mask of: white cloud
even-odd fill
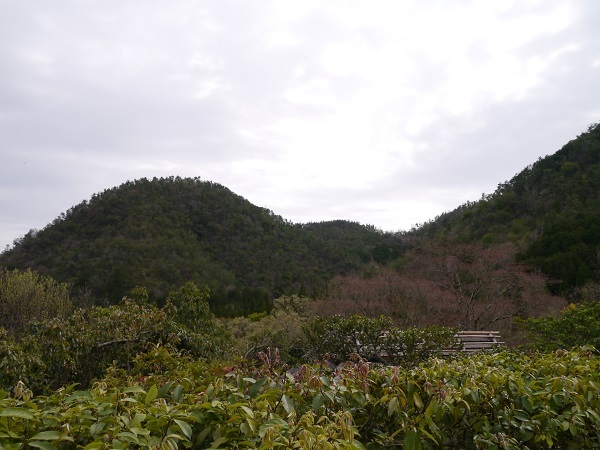
[[[393,230],[404,229],[480,196],[544,154],[553,152],[597,119],[600,37],[596,30],[600,9],[594,1],[416,2],[383,1],[369,4],[356,0],[235,2],[182,0],[170,5],[158,0],[120,0],[7,2],[0,20],[0,201],[0,246],[30,229],[44,226],[63,210],[101,190],[141,176],[196,176],[225,184],[235,192],[296,222],[345,218]]]

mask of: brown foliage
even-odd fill
[[[360,314],[372,317],[385,314],[402,326],[416,325],[421,326],[432,325],[457,326],[465,330],[497,329],[510,334],[512,326],[512,318],[516,316],[527,317],[558,311],[564,304],[564,300],[550,295],[546,288],[546,276],[528,271],[525,267],[515,262],[516,248],[511,244],[488,246],[476,243],[432,242],[416,247],[406,254],[406,264],[398,271],[391,268],[375,267],[366,276],[357,274],[335,278],[329,283],[327,291],[317,302],[319,314]]]

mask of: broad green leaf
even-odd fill
[[[366,450],[365,446],[363,445],[355,439],[354,439],[351,444],[352,446],[353,447],[359,450]]]
[[[292,415],[295,411],[293,404],[291,400],[288,396],[284,394],[281,399],[283,407],[288,414]]]
[[[73,383],[65,388],[63,392],[65,394],[67,394],[73,390],[73,389],[79,385],[79,383]]]
[[[55,450],[57,449],[53,445],[48,442],[42,441],[31,441],[27,444],[31,447],[39,448],[43,450]]]
[[[229,440],[227,437],[219,437],[212,443],[210,448],[213,449],[217,448],[221,445],[225,443]]]
[[[174,383],[173,381],[169,381],[163,386],[159,389],[158,390],[158,394],[157,394],[159,398],[164,398]]]
[[[250,387],[249,392],[249,396],[252,398],[256,396],[259,392],[260,390],[265,384],[268,380],[268,379],[269,378],[265,377],[258,380]]]
[[[144,401],[147,406],[157,397],[158,391],[156,384],[154,384],[148,391],[145,397],[145,401]]]
[[[105,427],[105,423],[103,422],[96,422],[98,423],[93,423],[90,427],[90,433],[93,435],[91,436],[95,436],[102,433],[103,432]]]
[[[420,433],[414,430],[410,430],[407,434],[404,440],[404,450],[421,450],[422,446],[421,447]]]
[[[192,435],[192,430],[189,424],[184,421],[178,419],[174,419],[174,421],[179,427],[185,436],[189,439],[191,439]]]
[[[415,406],[416,406],[418,410],[422,410],[424,405],[418,393],[419,392],[414,392],[413,397]]]
[[[177,402],[181,401],[180,400],[184,389],[182,385],[180,384],[179,384],[174,388],[173,393],[173,400]]]
[[[138,427],[141,423],[146,417],[146,414],[140,413],[136,413],[130,424],[130,427],[135,428],[133,427]]]
[[[33,440],[43,440],[48,441],[57,440],[61,437],[61,433],[57,431],[45,431],[38,433],[31,438]]]
[[[285,428],[288,426],[288,423],[284,420],[280,418],[274,418],[265,422],[260,426],[259,431],[259,437],[263,438],[265,435],[268,429],[272,427]]]
[[[13,407],[8,407],[10,408],[5,408],[0,411],[0,417],[9,417],[20,418],[29,420],[33,420],[34,418],[33,414],[30,411],[23,408]]]
[[[317,412],[323,405],[325,401],[325,397],[320,393],[319,393],[313,398],[312,403],[312,407],[315,412]]]
[[[388,417],[393,415],[398,408],[399,406],[399,401],[397,397],[392,397],[388,405]]]
[[[212,427],[208,426],[203,429],[197,437],[196,439],[196,443],[199,444],[203,442],[204,440],[212,430]]]
[[[68,404],[80,398],[93,399],[93,395],[88,391],[77,391],[72,394],[66,399],[65,398],[65,403]]]
[[[248,417],[253,418],[254,418],[254,412],[248,407],[244,405],[241,405],[240,408],[245,412]]]
[[[131,443],[139,444],[140,443],[138,438],[137,435],[131,432],[127,431],[123,431],[119,433],[118,432],[117,437],[128,442],[133,442]]]

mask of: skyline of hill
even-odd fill
[[[161,301],[168,291],[188,281],[211,287],[213,306],[226,315],[243,303],[248,312],[268,309],[273,298],[282,294],[296,293],[314,295],[334,276],[363,271],[369,263],[397,264],[415,239],[454,239],[460,242],[480,242],[488,246],[513,241],[518,247],[520,261],[560,282],[550,285],[554,293],[563,293],[600,278],[600,126],[594,125],[557,151],[529,165],[510,180],[499,184],[496,191],[474,202],[468,202],[408,232],[394,233],[382,231],[372,226],[343,220],[301,224],[295,224],[265,208],[258,207],[219,184],[194,178],[169,177],[129,181],[99,193],[71,208],[41,230],[33,230],[15,241],[14,246],[0,254],[0,264],[10,268],[32,268],[55,279],[90,289],[95,295],[115,302],[137,285],[146,286],[154,300]]]
[[[95,295],[108,297],[113,303],[138,284],[149,289],[153,298],[159,301],[172,289],[190,280],[200,285],[208,285],[221,303],[256,303],[256,309],[263,309],[273,297],[286,293],[315,293],[333,276],[359,269],[372,259],[385,264],[398,255],[402,243],[399,235],[346,221],[304,224],[293,224],[265,208],[258,207],[221,185],[197,179],[172,177],[159,179],[130,181],[96,195],[70,209],[42,230],[32,231],[17,241],[14,247],[0,255],[0,263],[9,268],[32,268],[55,279],[90,288]]]

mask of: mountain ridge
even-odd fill
[[[475,202],[468,202],[408,232],[386,232],[371,226],[343,220],[295,224],[265,208],[257,206],[220,184],[195,178],[169,177],[129,181],[99,193],[71,208],[41,230],[32,230],[0,255],[0,264],[8,268],[31,268],[56,279],[91,289],[93,293],[115,302],[137,285],[145,286],[157,302],[164,299],[168,291],[190,280],[212,288],[212,307],[224,314],[246,313],[268,309],[273,298],[281,294],[296,293],[315,295],[333,276],[369,270],[365,266],[374,263],[384,265],[402,264],[403,253],[417,240],[454,239],[458,242],[480,242],[488,246],[512,241],[520,248],[519,259],[533,270],[540,270],[557,281],[550,286],[554,293],[564,294],[591,282],[600,282],[600,125],[595,124],[553,154],[541,158],[498,186],[496,191]]]
[[[347,221],[301,224],[293,224],[267,209],[256,206],[220,184],[193,178],[168,177],[130,181],[99,193],[71,208],[43,229],[30,232],[15,242],[14,246],[0,255],[0,263],[10,268],[30,268],[78,286],[89,286],[96,295],[104,295],[114,302],[136,285],[145,285],[156,299],[162,299],[169,290],[189,280],[212,287],[214,298],[239,302],[244,297],[247,303],[258,302],[257,309],[263,308],[273,296],[295,292],[312,293],[323,287],[329,277],[358,269],[373,259],[383,264],[400,253],[399,248],[403,245],[399,235]]]

